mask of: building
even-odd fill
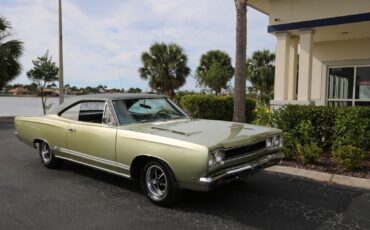
[[[370,0],[249,0],[249,5],[269,16],[269,24],[267,31],[276,36],[276,61],[274,99],[270,103],[274,106],[280,106],[286,104],[310,104],[321,105],[352,106],[356,105],[365,106],[370,106]]]
[[[49,88],[43,88],[42,93],[40,88],[36,89],[38,90],[38,94],[40,95],[43,94],[45,96],[58,96],[59,94],[59,89]]]
[[[18,87],[8,90],[8,94],[9,93],[15,96],[23,95],[28,94],[28,90],[26,88],[22,87]]]

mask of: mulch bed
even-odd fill
[[[313,164],[308,164],[304,165],[297,160],[283,160],[279,165],[306,169],[319,171],[329,173],[342,175],[363,178],[370,179],[370,157],[366,158],[364,162],[363,167],[352,171],[347,170],[337,164],[336,162],[331,159],[331,155],[329,152],[322,154],[318,160]]]

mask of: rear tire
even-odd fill
[[[146,163],[140,175],[140,180],[142,189],[149,200],[153,203],[160,206],[169,206],[175,203],[181,198],[182,194],[182,190],[178,186],[173,173],[171,169],[164,163],[156,160],[152,160]]]
[[[41,141],[43,142],[40,142],[39,146],[38,146],[40,158],[44,166],[51,169],[55,169],[60,167],[63,161],[63,160],[56,158],[49,145],[45,141]]]

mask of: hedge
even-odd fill
[[[350,145],[366,150],[370,150],[370,107],[349,107],[345,108],[338,108],[336,114],[335,124],[334,131],[334,143],[335,147],[339,146]]]
[[[316,106],[288,105],[270,113],[268,121],[268,125],[282,129],[284,136],[284,144],[288,158],[298,156],[297,147],[301,145],[306,147],[315,144],[319,147],[327,151],[331,151],[341,149],[346,146],[351,146],[366,152],[370,151],[370,107],[338,107]]]
[[[290,148],[293,147],[293,142],[297,142],[301,144],[317,143],[319,147],[327,150],[332,147],[336,114],[337,107],[317,106],[287,105],[271,113],[270,121],[270,125],[282,129],[286,137],[285,140],[285,145]],[[311,140],[307,140],[308,137]]]
[[[194,94],[192,95],[186,95],[181,98],[180,103],[181,106],[191,117],[196,118],[216,120],[221,120],[232,121],[233,115],[233,97],[229,96],[220,96],[200,94]],[[255,118],[255,114],[256,102],[252,99],[246,97],[246,122],[248,123],[252,122]]]

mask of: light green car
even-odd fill
[[[283,142],[280,130],[276,129],[232,122],[210,120],[192,119],[174,103],[164,96],[148,94],[101,94],[76,97],[64,103],[45,116],[39,117],[24,116],[15,118],[16,135],[23,142],[38,149],[42,163],[49,168],[57,168],[63,160],[67,160],[139,181],[147,197],[154,203],[160,205],[169,205],[178,199],[182,189],[187,189],[201,191],[208,191],[218,185],[235,180],[242,174],[252,174],[258,170],[278,163],[284,156],[281,151]]]

